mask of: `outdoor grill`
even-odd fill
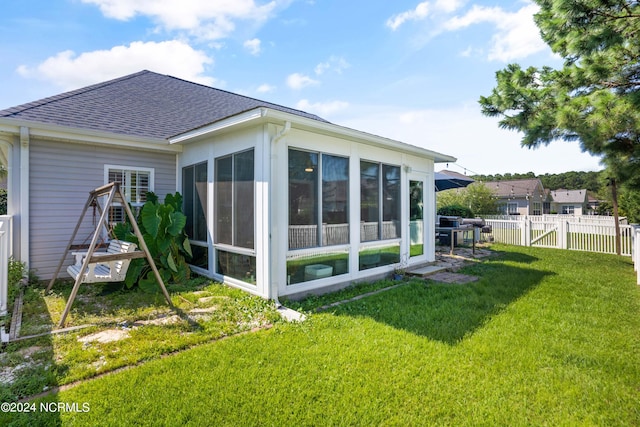
[[[464,218],[456,216],[439,216],[438,223],[436,230],[441,244],[451,244],[451,249],[450,253],[453,254],[453,248],[458,244],[456,236],[460,232],[465,232],[472,231],[474,234],[471,239],[473,247],[473,251],[475,254],[475,243],[479,236],[475,230],[478,230],[483,233],[491,233],[491,226],[486,224],[485,220],[481,218]]]
[[[491,225],[487,225],[484,219],[480,218],[466,218],[462,219],[462,221],[463,226],[468,224],[476,228],[479,228],[482,233],[491,233],[492,229]]]
[[[457,228],[455,229],[464,228],[471,228],[471,225],[465,226],[463,223],[463,218],[456,216],[439,216],[439,227],[444,228]]]

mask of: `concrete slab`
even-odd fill
[[[289,308],[282,306],[280,306],[276,309],[282,318],[289,322],[301,322],[305,320],[306,316],[299,312]]]
[[[437,273],[443,271],[445,271],[447,267],[438,265],[429,265],[421,267],[415,269],[407,270],[406,273],[410,275],[423,277]]]

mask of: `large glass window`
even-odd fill
[[[349,183],[349,160],[346,158],[323,154],[322,157],[322,246],[328,246],[349,243],[348,199]]]
[[[254,248],[255,211],[254,206],[254,149],[215,159],[215,194],[214,198],[215,208],[215,243],[224,244],[250,249]]]
[[[184,212],[187,218],[185,229],[188,237],[192,240],[207,242],[207,225],[206,220],[207,198],[207,162],[189,166],[183,168],[182,191],[183,196]]]
[[[400,237],[400,167],[365,161],[361,161],[360,167],[361,183],[361,241],[363,242],[396,238]]]
[[[289,248],[294,249],[345,244],[349,242],[348,206],[349,175],[349,162],[347,158],[325,154],[289,149]]]
[[[256,284],[256,260],[254,256],[234,253],[221,250],[217,250],[217,263],[216,272],[225,276],[231,277],[245,282],[254,285]]]

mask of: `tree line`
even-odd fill
[[[510,173],[490,175],[475,175],[471,176],[474,180],[483,182],[492,181],[530,179],[539,178],[545,189],[555,190],[560,189],[586,189],[598,196],[604,190],[606,193],[606,171],[571,171],[557,174],[548,174],[537,175],[533,172],[521,173]]]

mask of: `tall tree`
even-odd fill
[[[633,188],[640,189],[640,2],[619,0],[534,0],[541,8],[534,18],[544,40],[554,52],[564,58],[563,69],[553,69],[549,67],[523,69],[520,65],[511,64],[496,74],[497,84],[490,96],[479,98],[484,115],[501,117],[500,127],[523,132],[522,146],[535,148],[557,139],[578,141],[582,150],[601,157],[618,181]]]

